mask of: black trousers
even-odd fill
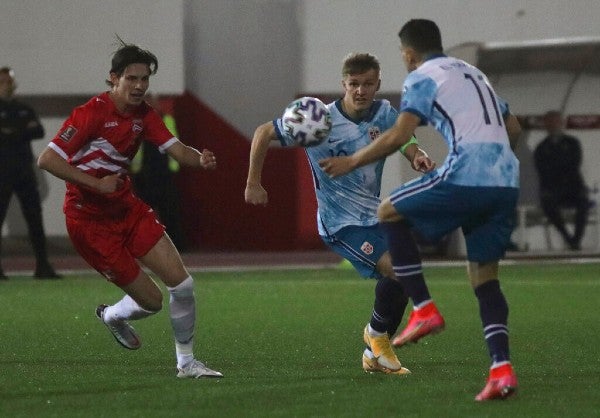
[[[29,236],[37,261],[44,263],[47,261],[47,252],[45,232],[43,225],[41,201],[36,178],[32,163],[19,165],[18,169],[9,170],[0,168],[0,227],[4,224],[10,200],[14,193],[17,197],[28,228]],[[1,235],[0,237],[0,254],[1,252]]]
[[[548,219],[562,235],[564,240],[572,247],[578,247],[583,236],[587,222],[590,205],[586,190],[581,189],[579,190],[575,188],[572,191],[560,193],[546,191],[541,193],[540,199],[542,208]],[[568,233],[561,211],[564,208],[575,208],[575,229],[572,235]]]

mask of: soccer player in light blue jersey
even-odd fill
[[[413,227],[432,241],[460,227],[466,240],[469,278],[479,303],[479,310],[485,338],[491,358],[490,375],[484,388],[475,398],[480,401],[507,397],[516,391],[517,379],[510,362],[507,321],[508,305],[498,282],[498,266],[510,238],[518,194],[519,164],[513,152],[521,130],[516,117],[511,114],[505,101],[496,95],[486,76],[479,70],[463,61],[444,55],[439,27],[431,20],[415,19],[406,23],[399,32],[402,57],[409,73],[404,83],[399,116],[394,126],[373,143],[350,156],[322,159],[319,166],[334,178],[380,160],[408,142],[417,126],[428,123],[435,127],[448,145],[449,152],[443,166],[422,177],[399,187],[379,205],[378,216],[387,238],[395,275],[400,279],[413,303],[414,308],[406,328],[392,343],[397,346],[416,341],[426,335],[441,331],[445,324],[431,297],[423,276],[419,252],[409,228]]]
[[[399,374],[405,374],[409,371],[402,367],[391,346],[390,339],[395,333],[401,321],[408,300],[402,286],[395,278],[385,237],[380,229],[377,217],[384,160],[375,161],[352,172],[347,177],[332,179],[319,168],[318,161],[324,158],[337,155],[351,155],[378,139],[381,133],[393,126],[399,113],[385,100],[374,100],[380,85],[380,64],[375,56],[364,53],[354,53],[347,56],[343,63],[342,76],[343,98],[328,104],[332,117],[332,128],[327,140],[317,146],[306,148],[306,153],[312,172],[318,205],[317,220],[319,233],[324,242],[335,252],[351,262],[362,277],[378,279],[375,289],[375,301],[370,322],[365,329],[364,337],[367,347],[363,354],[363,367],[365,371]],[[283,131],[281,118],[259,125],[254,134],[250,154],[250,162],[245,195],[246,203],[265,206],[268,202],[268,194],[261,184],[261,171],[271,141],[280,141],[283,146],[292,146],[295,142]],[[409,161],[418,162],[413,168],[423,171],[431,170],[435,165],[417,145],[412,136],[404,147],[399,147]]]

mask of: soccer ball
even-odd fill
[[[332,125],[330,112],[326,105],[319,99],[312,97],[302,97],[291,102],[286,108],[283,114],[282,119],[283,128],[288,135],[293,138],[296,145],[304,147],[311,147],[321,144],[329,135]]]

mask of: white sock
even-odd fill
[[[135,320],[147,317],[155,313],[144,309],[137,304],[129,295],[125,295],[120,301],[113,305],[109,306],[104,310],[103,319],[105,322],[109,323],[122,320]]]
[[[177,368],[182,368],[194,359],[193,350],[193,342],[183,344],[175,341],[177,364]]]
[[[379,332],[373,329],[369,323],[368,328],[368,332],[370,335],[375,337],[384,335],[387,332]]]
[[[427,299],[429,300],[424,301],[417,305],[414,305],[413,308],[415,311],[423,308],[432,302],[432,299]]]
[[[177,361],[178,367],[182,367],[193,359],[193,338],[195,327],[195,298],[193,290],[193,278],[189,276],[176,287],[167,287],[170,294],[170,299],[169,303],[171,323],[175,339]]]
[[[504,361],[500,362],[495,362],[491,365],[490,369],[494,369],[502,366],[507,364],[511,364],[511,362],[509,361]]]

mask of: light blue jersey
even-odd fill
[[[479,69],[461,60],[443,55],[436,55],[426,61],[408,75],[404,83],[400,112],[410,112],[420,117],[422,124],[431,124],[443,137],[449,148],[449,153],[443,165],[436,170],[437,177],[450,183],[465,186],[519,187],[519,163],[511,149],[503,118],[509,112],[507,103],[496,95],[487,78]]]
[[[378,223],[377,210],[380,200],[381,179],[384,163],[384,159],[354,170],[347,175],[337,178],[330,178],[319,166],[318,161],[324,158],[353,154],[370,143],[395,123],[398,113],[387,100],[375,100],[367,117],[361,120],[354,120],[342,110],[341,99],[327,105],[331,113],[332,121],[332,128],[328,139],[318,146],[305,148],[309,163],[312,172],[318,205],[317,222],[320,236],[328,236],[347,226],[371,226]],[[273,121],[277,135],[283,146],[293,146],[293,139],[284,133],[281,118]]]

